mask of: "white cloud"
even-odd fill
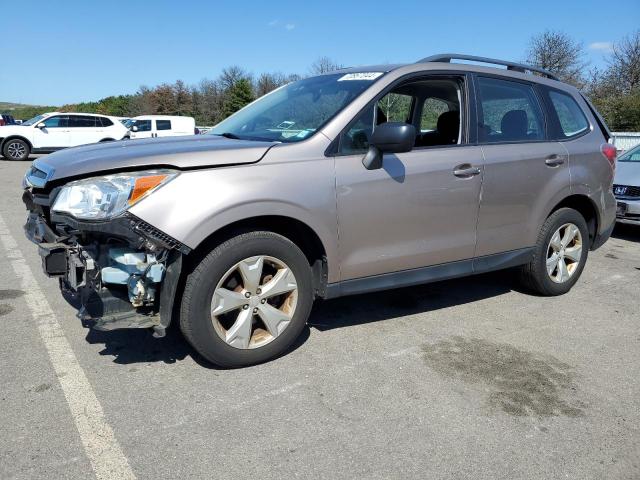
[[[604,52],[608,52],[612,51],[613,47],[613,43],[611,42],[594,42],[590,44],[589,44],[588,48],[591,50],[599,51]]]
[[[273,20],[270,22],[268,24],[269,27],[274,27],[280,22],[277,19],[275,20]]]
[[[285,29],[289,31],[293,30],[295,28],[295,24],[289,23],[285,25]]]

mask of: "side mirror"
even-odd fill
[[[139,131],[138,130],[138,127],[134,125],[135,126],[132,126],[131,130],[135,132]]]
[[[44,122],[43,122],[36,124],[36,127],[40,129],[44,129],[46,126]]]
[[[406,123],[398,122],[388,122],[377,126],[374,131],[369,142],[369,149],[362,162],[365,168],[369,170],[379,169],[382,167],[383,153],[402,153],[411,151],[415,143],[416,135],[416,131],[414,126]]]

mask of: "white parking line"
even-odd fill
[[[5,223],[0,214],[0,242],[4,248],[13,270],[19,279],[26,303],[35,322],[65,396],[87,456],[98,479],[132,479],[136,478],[114,435],[113,430],[107,422],[102,408],[59,323],[52,309]]]

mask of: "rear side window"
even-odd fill
[[[480,123],[479,133],[481,142],[486,143],[519,142],[527,142],[545,140],[543,115],[532,86],[527,84],[499,79],[484,77],[478,77],[480,109],[479,115]]]
[[[109,119],[105,117],[98,117],[98,122],[100,122],[103,128],[104,127],[108,127],[113,125],[113,122]]]
[[[171,121],[169,120],[156,120],[156,129],[159,130],[171,130]]]
[[[96,127],[96,117],[90,116],[75,115],[71,115],[69,118],[69,127],[78,128],[89,128]]]
[[[551,89],[548,93],[554,110],[557,116],[561,131],[565,138],[573,137],[582,133],[589,129],[589,124],[582,110],[575,100],[570,95]]]

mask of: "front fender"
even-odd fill
[[[254,164],[183,172],[173,180],[133,207],[131,213],[190,247],[195,248],[213,233],[233,223],[255,217],[275,215],[293,218],[305,224],[318,235],[326,251],[330,275],[329,281],[336,281],[338,269],[331,266],[337,265],[337,223],[333,159],[320,158],[312,160]]]

